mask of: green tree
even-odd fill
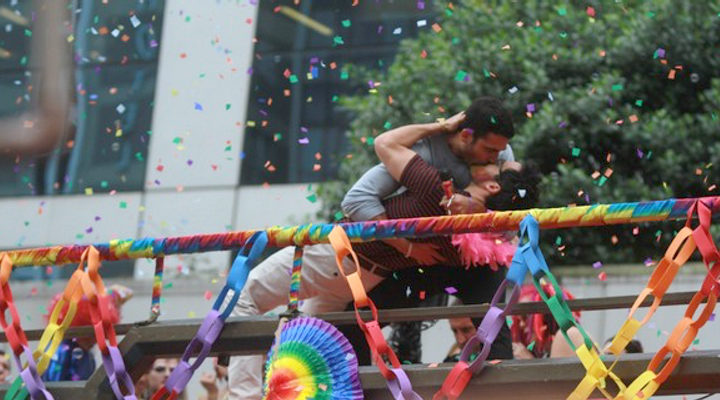
[[[562,6],[541,1],[518,2],[467,0],[451,8],[446,4],[438,9],[440,31],[430,30],[402,43],[396,59],[386,74],[355,68],[350,73],[360,80],[381,83],[367,93],[342,99],[341,104],[356,115],[348,131],[352,151],[341,163],[340,181],[322,185],[319,192],[326,205],[323,217],[335,217],[343,194],[364,171],[378,161],[372,150],[373,137],[389,128],[412,122],[428,122],[464,109],[475,96],[490,95],[502,98],[514,114],[517,134],[512,143],[518,160],[535,160],[543,173],[541,207],[548,207],[714,195],[720,192],[715,185],[720,167],[720,56],[720,1],[678,3],[672,0],[611,2],[571,2]],[[651,224],[561,230],[544,233],[546,253],[553,263],[634,262],[660,253],[679,223]]]

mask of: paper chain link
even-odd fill
[[[222,331],[226,320],[234,307],[247,280],[250,270],[262,254],[268,242],[268,238],[265,232],[261,231],[254,234],[242,248],[235,259],[228,275],[227,281],[218,295],[212,308],[206,316],[196,334],[186,348],[181,360],[164,385],[154,393],[152,400],[169,399],[175,399],[184,390],[193,374],[209,354],[210,350]],[[196,352],[198,353],[194,362],[190,363],[190,359]],[[233,291],[229,301],[225,301],[230,291]],[[220,310],[224,303],[226,308]]]
[[[699,202],[697,208],[700,225],[692,231],[692,240],[688,240],[696,245],[701,254],[708,271],[700,289],[693,297],[687,308],[683,318],[678,322],[663,346],[651,360],[646,370],[633,381],[624,392],[619,394],[615,399],[622,400],[649,399],[667,379],[678,364],[682,356],[693,342],[699,330],[709,319],[713,312],[720,294],[720,253],[715,245],[709,232],[710,218],[710,210],[703,202]],[[708,301],[696,320],[692,319],[703,301]],[[670,357],[665,363],[665,357],[670,353]],[[690,217],[686,225],[686,229],[690,222]],[[659,372],[654,372],[660,367]]]
[[[46,389],[37,370],[37,367],[30,351],[25,333],[21,326],[19,314],[14,304],[12,292],[9,283],[9,279],[13,266],[9,257],[4,253],[0,253],[0,323],[11,347],[17,368],[21,372],[20,379],[16,380],[8,391],[6,398],[15,399],[23,390],[26,397],[28,393],[34,398],[41,398],[52,399],[51,394]],[[9,310],[12,321],[9,325],[6,318],[6,310]],[[27,367],[23,368],[25,364],[21,359],[22,355],[27,361]]]
[[[27,365],[21,372],[19,377],[15,379],[5,396],[5,400],[25,400],[29,393],[33,399],[39,397],[37,391],[33,393],[36,388],[21,384],[29,379],[34,380],[37,374],[38,379],[46,370],[52,357],[60,344],[76,313],[78,302],[82,296],[81,282],[86,273],[83,268],[88,253],[86,249],[82,255],[81,260],[77,268],[70,278],[61,298],[56,304],[49,318],[49,322],[40,339],[36,350],[32,353],[32,357],[28,358]],[[62,323],[58,324],[60,313],[67,304],[68,309],[63,319]],[[35,366],[35,371],[31,370]]]
[[[447,376],[440,390],[434,395],[433,400],[456,400],[462,394],[473,375],[478,373],[483,369],[491,348],[505,321],[506,316],[518,301],[521,287],[528,270],[528,264],[523,254],[538,246],[537,235],[529,232],[532,221],[524,218],[520,224],[520,241],[525,243],[517,247],[506,277],[496,291],[492,299],[490,308],[478,326],[476,334],[466,343],[461,352],[460,359]],[[496,306],[504,296],[509,285],[513,285],[510,298],[503,309]],[[483,347],[476,359],[469,364],[469,358],[481,343]]]
[[[361,268],[356,255],[345,232],[340,226],[336,226],[330,233],[328,238],[336,254],[336,262],[340,273],[349,285],[354,301],[355,314],[359,326],[363,332],[376,364],[384,378],[391,393],[396,400],[423,400],[418,394],[413,391],[411,383],[394,352],[386,341],[380,327],[377,309],[372,300],[368,297],[361,280]],[[353,258],[356,271],[347,275],[343,266],[344,258],[349,255]],[[372,315],[372,320],[365,322],[359,312],[360,308],[369,308]]]
[[[81,277],[81,285],[83,293],[88,300],[91,320],[106,373],[113,392],[117,399],[136,400],[133,382],[126,369],[121,353],[118,348],[115,330],[109,312],[108,301],[113,301],[107,295],[105,286],[99,273],[100,261],[99,253],[95,247],[91,246],[88,249],[86,274]],[[129,394],[123,395],[120,384],[124,386]]]
[[[633,338],[637,332],[652,316],[659,306],[665,293],[674,279],[681,266],[685,264],[696,248],[695,237],[702,244],[698,246],[704,259],[713,258],[717,260],[716,250],[709,233],[710,217],[710,209],[703,202],[692,204],[688,210],[687,219],[685,227],[679,231],[669,246],[663,258],[651,275],[646,288],[642,290],[632,307],[627,319],[614,338],[609,348],[610,352],[615,355],[615,360],[608,369],[601,361],[594,365],[595,369],[593,374],[588,373],[568,398],[574,400],[585,400],[590,396],[594,389],[598,389],[609,399],[625,399],[627,395],[636,393],[647,386],[655,376],[651,375],[652,371],[647,371],[639,376],[631,385],[626,387],[619,379],[613,378],[619,389],[618,395],[614,396],[610,395],[605,389],[605,376],[613,376],[612,371],[624,349]],[[645,317],[641,321],[633,317],[635,313],[642,303],[649,295],[653,295],[653,302]],[[692,231],[689,227],[696,209],[700,222],[699,226]],[[672,367],[668,367],[662,377],[666,378],[679,359],[684,350],[675,356],[676,361],[669,362]],[[660,380],[654,379],[654,385],[649,386],[646,393],[654,392],[660,387]],[[657,363],[650,363],[654,369],[657,365],[668,352],[661,349],[662,357],[656,355]]]

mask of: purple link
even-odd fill
[[[478,373],[482,369],[490,351],[491,347],[505,322],[505,318],[507,314],[518,301],[520,293],[520,286],[514,284],[510,298],[503,310],[496,306],[504,295],[507,285],[513,281],[505,279],[498,288],[493,297],[490,308],[477,329],[476,333],[465,345],[461,353],[460,360],[467,362],[469,358],[480,343],[484,346],[477,358],[469,365],[468,369],[474,374]]]
[[[390,370],[395,374],[396,379],[387,381],[387,385],[395,400],[424,400],[415,392],[414,392],[410,381],[405,371],[400,368],[391,368]]]
[[[178,394],[184,390],[195,371],[208,356],[212,346],[219,336],[224,326],[224,321],[221,317],[221,313],[217,310],[211,309],[206,316],[196,334],[186,348],[181,360],[166,382],[165,387],[170,391],[174,391]],[[196,359],[191,365],[189,360],[199,345],[200,349]]]
[[[169,392],[175,391],[175,393],[180,393],[184,390],[192,376],[194,371],[187,361],[181,360],[170,376],[167,380],[164,386],[166,387]]]
[[[37,373],[37,371],[29,368],[26,368],[21,371],[20,375],[23,381],[26,385],[28,392],[32,400],[43,398],[53,400],[52,395],[48,392]]]
[[[27,388],[32,399],[36,399],[43,398],[40,396],[41,392],[45,399],[53,400],[53,396],[46,389],[37,371],[37,367],[31,351],[27,345],[23,343],[23,352],[27,359],[27,367],[23,368],[23,364],[18,355],[13,353],[16,363],[16,364],[21,371],[20,375]]]
[[[505,322],[502,310],[496,307],[491,307],[483,319],[475,335],[469,339],[463,349],[460,357],[460,361],[467,361],[478,345],[482,344],[483,346],[477,358],[470,364],[468,369],[474,374],[481,370],[489,354],[493,342]]]
[[[108,354],[102,354],[102,359],[104,367],[107,373],[110,385],[117,399],[136,400],[135,389],[132,380],[126,370],[122,355],[117,347],[108,345]],[[120,382],[129,392],[127,395],[123,395],[119,386]]]
[[[181,359],[187,361],[192,357],[193,351],[196,347],[200,343],[201,347],[196,359],[191,366],[193,371],[196,370],[208,355],[212,346],[219,336],[224,326],[224,321],[221,317],[221,313],[217,310],[210,309],[204,320],[193,339],[188,345]]]

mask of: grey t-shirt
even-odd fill
[[[354,221],[370,220],[378,215],[385,213],[385,209],[381,201],[392,194],[403,188],[389,173],[383,164],[378,164],[367,171],[353,186],[346,194],[341,204],[344,213]],[[446,135],[435,135],[424,139],[415,144],[412,148],[422,159],[439,170],[445,170],[452,176],[457,187],[466,188],[471,182],[471,173],[468,165],[451,151],[448,144]],[[507,161],[514,161],[514,155],[509,144],[498,156],[498,160]]]

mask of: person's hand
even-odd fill
[[[214,394],[218,392],[218,388],[216,382],[216,374],[213,372],[204,372],[200,378],[200,382],[204,389],[210,394]]]
[[[429,266],[441,263],[446,260],[445,257],[440,254],[438,245],[430,243],[423,243],[413,242],[409,257],[417,261],[420,265]]]
[[[447,210],[449,215],[465,214],[472,212],[473,206],[472,200],[470,197],[459,194],[456,193],[448,199],[445,195],[440,201],[439,205]]]
[[[148,378],[148,374],[146,373],[141,376],[135,384],[135,389],[136,393],[142,395],[147,391],[149,387]]]
[[[126,302],[133,297],[133,290],[128,287],[118,284],[113,284],[108,287],[109,292],[115,294],[118,305],[122,305]]]
[[[521,343],[517,342],[513,342],[512,345],[513,351],[513,355],[514,359],[533,359],[536,357]]]
[[[439,123],[443,129],[444,133],[454,133],[458,130],[461,123],[465,120],[466,116],[464,112],[460,112],[445,120]]]

